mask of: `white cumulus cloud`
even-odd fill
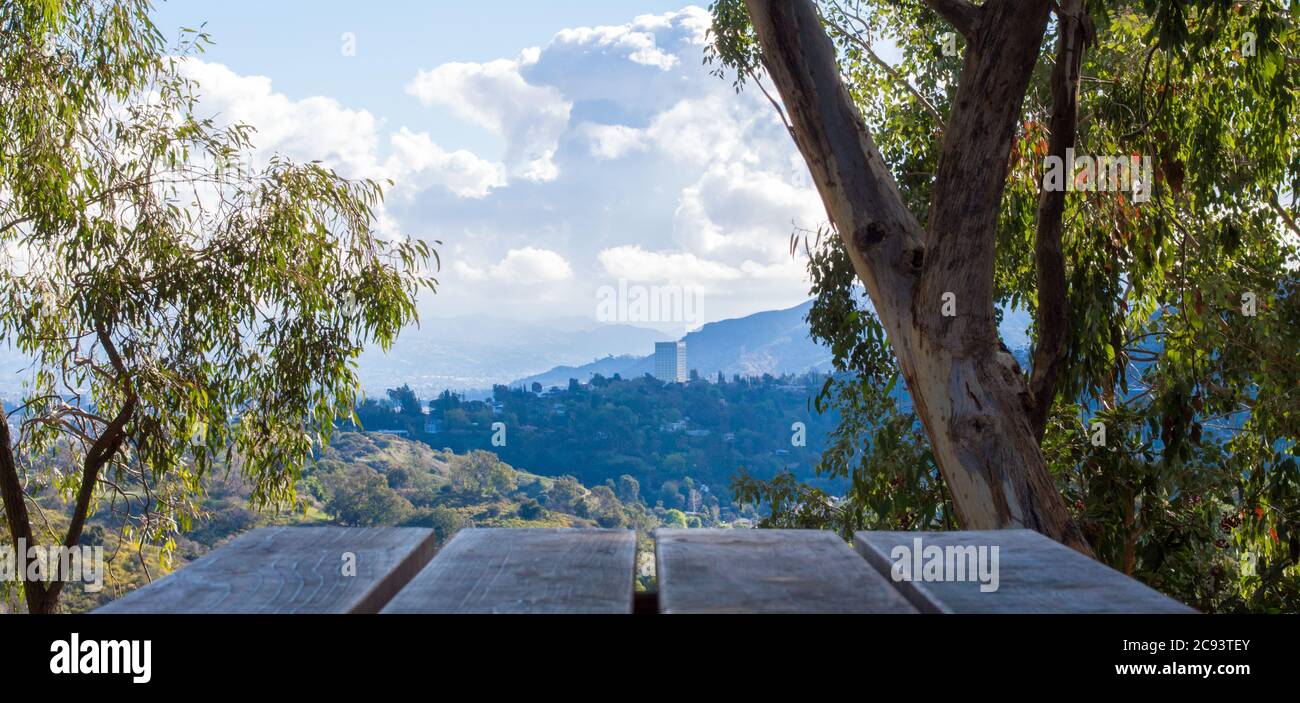
[[[350,178],[394,179],[401,193],[409,197],[436,185],[462,197],[480,198],[505,183],[504,167],[464,150],[448,152],[437,145],[427,132],[416,133],[404,127],[384,137],[382,121],[366,110],[346,108],[333,98],[315,96],[295,101],[274,90],[270,77],[240,75],[223,65],[187,57],[181,64],[183,73],[198,85],[200,113],[216,116],[223,124],[244,123],[256,128],[251,140],[256,148],[255,163],[279,152],[300,161],[319,160]],[[386,156],[380,146],[387,143]]]
[[[612,277],[641,282],[673,282],[712,283],[738,279],[744,274],[738,269],[724,263],[703,259],[690,252],[670,252],[648,251],[637,245],[626,245],[603,250],[598,255],[598,259],[606,272]]]
[[[615,159],[632,152],[645,149],[647,145],[644,131],[623,125],[610,125],[585,123],[579,128],[583,135],[589,142],[591,154],[602,160]]]
[[[616,26],[588,27],[562,30],[554,37],[553,44],[560,45],[567,44],[593,48],[597,50],[623,56],[633,62],[667,71],[678,63],[678,56],[657,47],[655,33],[641,30],[647,25],[662,29],[671,25],[654,16],[645,16],[628,25]]]
[[[507,145],[505,161],[512,174],[534,181],[552,181],[558,173],[554,160],[558,140],[568,123],[571,104],[553,87],[529,85],[520,74],[520,66],[537,53],[528,51],[520,60],[498,60],[486,63],[447,63],[428,71],[421,71],[406,87],[407,93],[429,106],[437,105],[504,137]]]
[[[295,101],[274,90],[269,77],[240,75],[221,64],[188,58],[180,62],[182,73],[198,85],[201,112],[212,115],[225,124],[242,123],[250,125],[257,130],[251,139],[262,155],[279,152],[300,160],[322,160],[350,177],[374,177],[380,175],[377,152],[379,144],[379,120],[367,110],[348,109],[330,97],[316,96]]]
[[[553,251],[531,247],[526,247],[519,249],[510,249],[502,260],[491,268],[489,275],[496,280],[525,284],[559,281],[571,278],[573,274],[570,264],[564,257]]]
[[[410,197],[426,188],[426,184],[439,184],[459,196],[478,198],[486,196],[492,188],[506,185],[505,169],[502,165],[482,159],[467,150],[447,151],[438,146],[427,133],[414,133],[403,127],[390,137],[392,151],[384,167],[404,194]]]

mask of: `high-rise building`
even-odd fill
[[[687,378],[686,361],[686,345],[684,341],[660,342],[655,343],[654,374],[657,379],[666,382],[686,382]]]

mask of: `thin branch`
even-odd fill
[[[747,69],[746,72],[775,110],[789,133],[793,138],[795,133],[787,118],[786,113],[778,101],[774,99],[753,71]]]
[[[1163,77],[1161,95],[1155,110],[1141,126],[1121,137],[1121,142],[1138,136],[1146,132],[1164,110],[1170,90],[1170,70],[1173,60],[1167,60]],[[1139,91],[1139,95],[1145,95],[1145,73],[1144,71],[1143,88]],[[1157,47],[1153,46],[1151,51],[1148,55],[1148,62]]]
[[[821,12],[823,21],[835,29],[865,52],[869,58],[887,74],[914,96],[933,118],[937,127],[941,130],[944,128],[944,120],[941,114],[929,100],[922,94],[892,66],[881,58],[874,50],[871,44]]]
[[[7,223],[0,227],[0,234],[2,234],[10,229],[26,222],[30,221],[35,218],[31,216],[18,218]]]
[[[1294,219],[1286,209],[1282,207],[1277,197],[1276,193],[1271,193],[1269,201],[1270,205],[1281,218],[1287,226],[1296,236],[1300,236],[1300,229]]]
[[[102,469],[120,449],[127,436],[125,427],[132,418],[138,402],[138,397],[130,385],[130,375],[120,356],[108,330],[103,324],[96,323],[97,337],[111,364],[119,375],[119,382],[125,387],[126,399],[121,409],[99,436],[84,458],[82,481],[75,503],[70,524],[64,542],[65,547],[75,546],[79,540]],[[64,582],[56,580],[49,587],[47,597],[56,598],[62,589]]]

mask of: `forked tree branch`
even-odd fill
[[[1084,553],[1091,553],[1049,472],[1027,418],[1028,385],[1009,355],[1000,351],[993,306],[997,214],[1024,95],[1038,57],[1049,14],[1048,0],[991,0],[976,13],[969,3],[939,2],[970,33],[962,71],[940,151],[927,228],[922,228],[903,202],[897,186],[842,79],[834,47],[811,0],[745,0],[764,63],[786,106],[799,150],[803,154],[830,217],[888,335],[962,528],[970,529],[1032,528]]]
[[[127,438],[126,426],[133,417],[139,398],[132,388],[128,371],[118,352],[106,327],[102,325],[96,325],[96,333],[99,341],[114,368],[119,374],[118,381],[125,389],[126,397],[122,407],[100,434],[83,459],[82,480],[74,506],[69,527],[63,543],[65,547],[73,547],[78,543],[88,515],[91,502],[102,470],[118,452]],[[49,586],[47,595],[49,599],[57,598],[63,587],[63,580],[54,580]]]
[[[132,419],[137,403],[137,397],[131,393],[119,412],[94,443],[84,459],[82,473],[82,482],[78,492],[70,524],[63,543],[65,547],[71,548],[77,545],[88,516],[90,506],[103,467],[117,454],[127,437],[125,426]],[[47,598],[57,598],[65,582],[55,579],[48,587]]]
[[[1032,356],[1030,425],[1038,441],[1042,441],[1051,407],[1054,401],[1065,353],[1068,328],[1068,296],[1062,247],[1063,217],[1066,189],[1047,190],[1040,187],[1036,226],[1035,263],[1037,299],[1036,316],[1036,340]],[[1082,57],[1091,37],[1089,22],[1080,0],[1061,0],[1057,10],[1058,22],[1056,62],[1051,75],[1052,102],[1049,126],[1048,155],[1063,159],[1076,142],[1078,114],[1078,95]]]
[[[925,0],[926,4],[951,24],[968,39],[973,33],[982,10],[967,0]]]

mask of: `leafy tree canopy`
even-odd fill
[[[171,48],[150,19],[148,0],[3,0],[0,4],[0,272],[0,336],[33,361],[27,393],[0,421],[0,482],[10,537],[76,545],[87,514],[106,499],[141,543],[162,540],[190,523],[207,469],[221,456],[250,482],[255,506],[291,505],[304,460],[327,440],[336,417],[350,415],[358,390],[354,361],[365,343],[387,346],[415,316],[416,294],[435,285],[425,265],[432,251],[423,241],[377,238],[373,224],[383,194],[378,183],[344,179],[320,163],[295,163],[276,155],[261,168],[251,165],[253,129],[245,125],[224,126],[194,116],[199,87],[179,74],[177,63],[209,42],[205,33],[189,31]],[[35,531],[33,492],[43,485],[55,485],[73,519],[65,535]],[[54,610],[61,584],[28,584],[25,595],[31,611]],[[57,450],[58,461],[40,460]]]
[[[1146,0],[1083,3],[1083,12],[1063,18],[1055,3],[1012,144],[998,217],[994,294],[997,314],[1016,309],[1032,316],[1033,363],[1024,376],[1060,364],[1040,443],[1051,473],[1098,558],[1202,609],[1296,609],[1300,603],[1300,476],[1296,463],[1300,433],[1300,306],[1296,218],[1300,165],[1297,96],[1300,80],[1300,7],[1272,1]],[[773,505],[771,522],[839,528],[938,529],[955,527],[951,503],[912,410],[888,397],[899,370],[873,306],[866,299],[840,237],[796,231],[792,245],[805,247],[816,301],[809,318],[814,335],[832,346],[839,377],[829,380],[817,402],[841,411],[820,469],[851,481],[842,503],[787,478],[769,483],[741,477],[738,494]],[[923,222],[930,206],[941,141],[962,74],[965,38],[933,8],[962,3],[821,1],[816,8],[835,46],[842,76],[910,210]],[[1146,156],[1153,165],[1146,202],[1078,179],[1064,198],[1058,254],[1062,271],[1058,354],[1043,341],[1053,297],[1044,285],[1037,218],[1052,137],[1054,75],[1062,26],[1078,26],[1085,45],[1076,80],[1078,112],[1072,147],[1078,155]],[[742,86],[770,89],[744,2],[718,0],[707,61]],[[883,60],[885,41],[897,46],[897,62]]]

